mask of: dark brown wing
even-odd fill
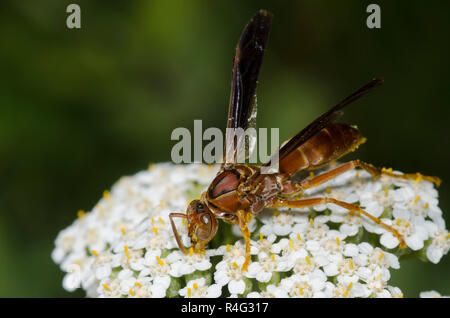
[[[376,78],[353,93],[319,117],[305,128],[295,135],[284,144],[279,151],[279,160],[281,160],[308,140],[343,114],[340,110],[354,101],[358,99],[368,92],[371,89],[382,84],[384,79]],[[270,161],[264,164],[264,166],[269,166],[276,163],[273,156]]]
[[[258,78],[271,25],[272,15],[268,12],[264,10],[260,10],[252,17],[243,32],[237,45],[233,65],[231,91],[228,118],[227,123],[226,142],[224,152],[224,163],[236,163],[238,152],[245,143],[237,139],[233,132],[240,127],[245,131],[247,128],[255,126],[256,113],[256,90]]]

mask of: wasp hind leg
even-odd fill
[[[336,177],[339,175],[356,168],[360,168],[365,170],[369,173],[375,178],[377,178],[384,175],[396,178],[413,180],[417,181],[424,180],[434,183],[435,185],[439,187],[441,183],[440,178],[432,176],[425,176],[419,173],[401,174],[391,172],[392,169],[381,169],[377,168],[371,164],[365,163],[359,160],[353,160],[333,169],[323,173],[315,177],[308,179],[302,181],[297,184],[298,191],[309,188],[315,187]]]
[[[401,248],[407,248],[404,238],[397,230],[390,226],[382,222],[379,218],[375,217],[362,209],[357,205],[348,203],[331,198],[325,197],[320,198],[315,198],[296,200],[278,200],[276,204],[272,208],[282,207],[295,208],[306,208],[318,205],[330,203],[337,205],[346,209],[350,212],[355,212],[359,215],[363,215],[367,217],[377,224],[389,231],[399,240]]]

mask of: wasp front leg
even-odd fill
[[[243,210],[238,210],[237,214],[239,221],[240,228],[245,241],[245,260],[242,266],[242,271],[247,271],[247,269],[251,259],[250,248],[251,248],[250,243],[250,232],[247,225],[249,217],[251,217],[251,213]]]

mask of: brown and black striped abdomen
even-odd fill
[[[323,129],[303,144],[280,161],[279,171],[284,173],[291,174],[301,170],[310,169],[316,169],[329,163],[356,149],[362,143],[366,140],[355,127],[343,124],[332,124]]]

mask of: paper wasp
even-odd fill
[[[224,160],[218,173],[208,188],[199,199],[191,201],[187,208],[186,214],[180,213],[170,213],[170,219],[177,243],[184,253],[188,253],[182,243],[173,221],[174,217],[188,218],[188,234],[191,240],[192,248],[196,251],[202,250],[215,235],[218,228],[218,218],[232,224],[238,224],[245,240],[245,261],[241,270],[246,270],[250,260],[250,234],[247,224],[252,215],[257,214],[265,208],[287,207],[294,208],[305,208],[317,205],[331,203],[365,216],[394,234],[400,242],[400,247],[406,247],[403,236],[395,229],[363,210],[359,206],[327,197],[319,197],[299,199],[295,197],[303,190],[317,186],[349,170],[357,168],[364,169],[374,177],[382,175],[405,179],[414,179],[419,178],[439,184],[441,179],[418,174],[397,174],[385,169],[379,169],[370,164],[355,160],[343,164],[316,176],[298,181],[293,180],[293,175],[300,171],[317,169],[328,165],[333,161],[354,150],[366,140],[354,126],[333,122],[342,115],[341,109],[359,98],[378,85],[382,84],[382,79],[377,78],[362,87],[323,114],[281,146],[278,153],[279,173],[261,174],[261,166],[240,164],[236,160],[241,141],[229,136],[227,131],[226,141],[228,145],[224,151]],[[271,25],[272,15],[264,10],[260,10],[250,20],[243,32],[237,45],[232,70],[232,79],[227,128],[233,129],[254,127],[256,114],[256,91],[257,81]],[[272,159],[262,167],[274,164]]]

